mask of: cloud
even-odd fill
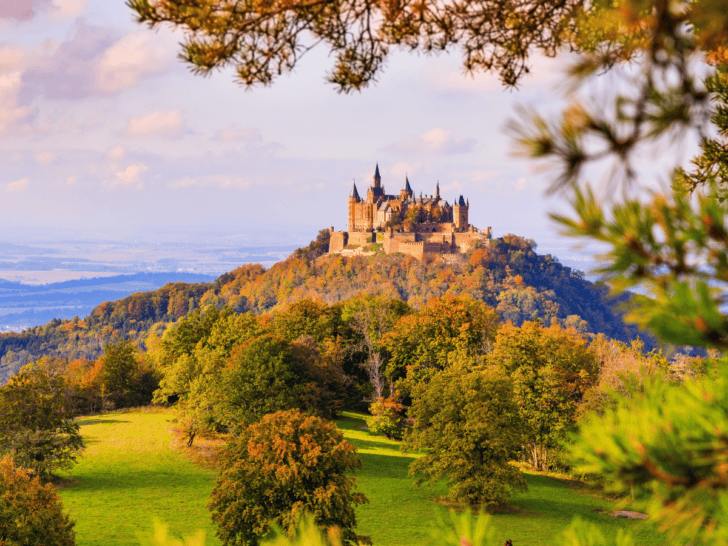
[[[29,182],[29,178],[25,178],[11,182],[6,185],[6,192],[11,193],[17,192],[23,189],[28,186]]]
[[[123,132],[124,136],[137,137],[155,135],[170,138],[175,138],[181,136],[185,129],[184,121],[181,110],[178,109],[167,112],[157,110],[143,116],[131,118]]]
[[[181,189],[191,187],[207,187],[230,188],[246,189],[251,187],[253,183],[242,177],[230,175],[206,175],[197,177],[185,177],[168,184],[168,187],[175,189]]]
[[[388,145],[381,149],[381,151],[400,154],[404,153],[449,154],[467,153],[472,152],[477,141],[473,138],[469,137],[455,137],[452,130],[441,128],[434,128],[420,135],[407,138]]]
[[[212,139],[219,142],[235,142],[244,141],[258,143],[262,142],[262,136],[260,130],[256,129],[239,129],[236,125],[232,125],[227,128],[218,131]]]
[[[166,68],[171,52],[154,42],[153,35],[137,33],[119,37],[114,29],[87,24],[80,18],[75,25],[75,32],[70,39],[30,58],[22,75],[22,86],[19,97],[22,104],[28,104],[37,97],[53,99],[78,100],[91,96],[108,96],[135,86],[141,79],[161,72]]]
[[[109,149],[106,154],[108,159],[116,161],[122,159],[126,155],[126,151],[124,147],[120,145],[118,145]]]
[[[37,15],[41,11],[49,9],[52,5],[51,0],[3,0],[0,4],[0,19],[13,19],[22,21],[31,19]]]
[[[521,177],[516,180],[514,187],[515,186],[516,190],[521,191],[526,188],[527,182],[526,178],[522,177]]]
[[[58,157],[56,153],[50,152],[40,152],[36,154],[35,158],[38,163],[42,165],[46,165],[54,161]]]
[[[164,69],[169,58],[169,52],[159,44],[155,44],[149,33],[136,33],[125,36],[102,53],[97,64],[96,80],[97,90],[107,94],[112,94],[134,86],[142,77],[156,73]]]
[[[27,56],[23,48],[11,47],[0,47],[0,134],[26,132],[30,129],[29,123],[34,112],[30,107],[19,104],[18,95],[21,85],[22,71],[25,65]]]
[[[143,164],[133,164],[128,166],[123,170],[117,171],[113,179],[107,183],[107,186],[112,188],[120,186],[129,187],[135,185],[140,188],[142,186],[140,178],[141,174],[147,171],[148,167]]]

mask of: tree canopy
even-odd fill
[[[308,416],[296,410],[269,413],[257,423],[243,429],[238,437],[231,439],[219,457],[220,473],[211,495],[209,506],[213,520],[218,526],[218,536],[225,546],[253,546],[270,533],[273,525],[277,525],[287,533],[294,533],[298,523],[306,514],[312,515],[317,525],[323,528],[338,528],[346,543],[356,543],[356,518],[354,506],[368,501],[364,495],[356,491],[356,481],[347,474],[362,466],[355,447],[346,441],[335,425],[314,416]]]

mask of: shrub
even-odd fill
[[[0,459],[0,546],[75,546],[74,523],[62,511],[62,505],[53,486],[49,484],[42,485],[38,477],[30,477],[26,471],[16,468],[10,458]]]
[[[401,440],[403,438],[405,429],[405,419],[404,414],[407,407],[392,398],[381,398],[372,404],[369,409],[372,416],[368,421],[368,425],[369,429],[372,433],[382,435],[391,439]]]
[[[353,445],[346,441],[335,425],[315,416],[307,416],[296,409],[267,415],[258,423],[247,427],[223,449],[220,455],[220,472],[208,506],[218,527],[217,535],[225,545],[246,546],[258,545],[261,539],[269,535],[273,525],[277,526],[291,536],[304,513],[310,513],[318,526],[325,528],[338,528],[345,543],[355,543],[358,539],[354,531],[356,524],[354,505],[368,502],[363,494],[355,492],[355,479],[346,475],[362,465]]]

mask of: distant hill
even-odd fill
[[[191,309],[212,305],[219,308],[228,304],[238,312],[264,313],[280,309],[293,302],[308,298],[332,304],[362,293],[383,295],[404,300],[417,308],[435,296],[467,294],[497,309],[503,319],[518,324],[535,318],[549,324],[553,320],[624,341],[637,337],[637,330],[624,324],[616,307],[619,302],[608,298],[608,288],[585,279],[584,274],[563,265],[555,257],[538,255],[534,241],[508,234],[449,263],[436,256],[421,262],[407,256],[378,254],[372,256],[348,257],[326,254],[326,242],[322,237],[267,270],[259,265],[247,265],[225,274],[210,283],[170,283],[157,290],[137,293],[98,305],[83,319],[53,320],[41,327],[0,335],[0,380],[10,375],[26,362],[45,354],[55,354],[73,358],[97,358],[104,344],[122,338],[138,339],[141,345],[152,328],[158,329],[185,316]]]
[[[82,317],[87,315],[100,303],[121,298],[137,292],[158,289],[170,282],[180,282],[195,283],[212,281],[216,277],[201,274],[170,272],[148,272],[146,273],[124,274],[102,277],[88,278],[38,285],[33,285],[0,280],[0,331],[12,330],[16,331],[47,323],[53,319],[70,319],[76,316]]]

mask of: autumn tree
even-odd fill
[[[597,367],[596,354],[589,348],[587,339],[576,331],[562,328],[558,325],[546,327],[536,322],[526,322],[520,328],[507,323],[497,333],[492,352],[488,356],[488,362],[504,371],[513,381],[514,398],[527,425],[526,446],[531,465],[535,468],[546,469],[555,463],[554,457],[570,432],[575,431],[577,412],[584,395],[597,379]]]
[[[483,353],[488,349],[494,337],[500,319],[495,310],[468,296],[445,296],[440,298],[433,298],[417,312],[402,317],[384,338],[382,343],[390,355],[386,368],[386,374],[391,380],[407,379],[407,388],[430,374],[444,369],[448,364],[449,355],[456,352]]]
[[[231,439],[220,455],[220,471],[208,506],[218,527],[217,535],[225,546],[232,545],[241,546],[256,545],[271,532],[271,526],[276,525],[288,533],[294,533],[300,519],[310,513],[320,528],[339,528],[346,543],[352,544],[357,542],[355,506],[367,502],[363,494],[356,492],[356,480],[347,475],[362,465],[356,451],[334,424],[314,416],[308,416],[296,410],[289,410],[266,415],[257,423],[242,429],[240,435]]]
[[[415,422],[405,438],[408,449],[426,449],[423,456],[415,460],[410,467],[410,473],[421,483],[426,480],[435,483],[444,478],[448,481],[448,498],[454,501],[485,505],[507,503],[511,491],[521,491],[526,489],[525,481],[519,469],[510,462],[517,458],[525,439],[526,427],[515,397],[511,380],[498,368],[480,365],[472,359],[461,355],[453,365],[432,375],[427,382],[423,381],[415,385],[412,392],[412,405],[408,414]]]
[[[84,444],[67,397],[67,387],[65,378],[59,374],[50,374],[44,367],[35,368],[31,364],[9,380],[7,384],[0,389],[0,453],[13,459],[17,465],[27,469],[43,479],[48,479],[54,471],[71,467]]]
[[[75,546],[74,522],[63,511],[62,505],[52,484],[42,484],[38,476],[32,477],[27,471],[16,467],[8,457],[0,459],[0,544],[10,546]]]

